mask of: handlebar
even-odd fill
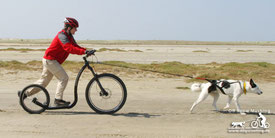
[[[89,50],[91,51],[86,51],[86,54],[83,58],[83,59],[85,62],[85,64],[88,64],[87,58],[92,55],[95,55],[96,50]]]
[[[84,57],[86,58],[92,55],[95,55],[93,54],[97,51],[95,50],[89,50],[91,51],[87,51],[85,56]]]

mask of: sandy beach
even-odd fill
[[[190,114],[189,110],[193,103],[197,98],[200,93],[192,92],[188,89],[177,89],[177,87],[190,87],[191,83],[186,83],[185,78],[177,77],[164,77],[157,74],[148,72],[139,73],[129,76],[117,74],[125,83],[128,90],[128,97],[125,106],[118,112],[112,115],[104,115],[96,114],[87,104],[85,98],[85,88],[90,78],[86,76],[81,78],[79,92],[79,101],[74,108],[67,110],[58,110],[46,111],[41,114],[35,115],[26,113],[19,104],[19,100],[17,96],[17,91],[22,89],[27,85],[32,83],[39,78],[41,71],[32,71],[10,70],[0,69],[0,137],[7,137],[78,137],[119,138],[124,137],[128,138],[154,137],[158,138],[177,137],[207,138],[212,137],[216,138],[225,137],[274,137],[275,113],[275,96],[274,92],[275,82],[263,82],[255,81],[263,91],[263,95],[257,95],[249,93],[240,97],[240,105],[243,110],[264,111],[270,112],[271,114],[265,114],[270,126],[267,133],[252,132],[244,133],[236,133],[228,132],[232,122],[246,122],[245,127],[249,129],[251,120],[255,119],[257,116],[254,112],[246,115],[241,115],[237,113],[225,112],[217,112],[213,110],[212,104],[213,98],[209,97],[201,104],[196,107],[194,113]],[[190,64],[202,64],[214,62],[220,63],[237,62],[243,63],[248,62],[266,62],[275,64],[275,51],[274,46],[233,46],[227,45],[223,46],[213,45],[179,45],[175,46],[163,45],[159,46],[153,45],[139,45],[135,46],[123,45],[99,45],[93,46],[87,45],[86,47],[95,49],[106,48],[112,49],[117,48],[124,50],[139,50],[143,52],[120,52],[112,51],[98,52],[97,57],[99,61],[123,61],[133,63],[158,63],[174,61]],[[36,60],[41,61],[44,51],[30,51],[26,52],[14,51],[0,51],[0,61],[7,61],[16,60],[25,63],[29,61]],[[73,101],[73,94],[74,80],[77,74],[73,72],[68,72],[70,80],[65,92],[64,96],[66,100]],[[57,79],[56,81],[55,77],[47,88],[51,96],[51,102],[53,102]],[[225,106],[227,97],[222,94],[216,106],[221,109]],[[0,46],[0,50],[11,47],[16,48],[28,48],[32,49],[34,46],[8,46]],[[71,55],[67,60],[76,61],[82,61],[81,56],[75,55]],[[229,111],[236,109],[233,102]],[[45,46],[38,46],[34,48],[38,48],[48,48]]]

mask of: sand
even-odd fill
[[[19,103],[17,95],[17,91],[34,82],[39,78],[41,71],[0,70],[0,136],[3,137],[100,137],[158,137],[197,137],[201,138],[208,137],[274,137],[275,133],[274,127],[275,123],[274,115],[275,111],[274,101],[275,97],[274,90],[275,82],[256,82],[264,92],[261,96],[249,93],[241,96],[240,101],[241,106],[243,110],[268,111],[274,114],[269,115],[265,115],[270,125],[269,133],[229,133],[228,130],[232,122],[241,122],[246,121],[245,127],[248,128],[251,121],[255,119],[258,115],[254,114],[241,115],[234,113],[223,113],[214,111],[212,105],[213,98],[209,97],[201,104],[196,107],[193,114],[190,114],[189,110],[193,103],[197,98],[199,94],[188,90],[177,89],[177,87],[190,87],[191,83],[186,83],[184,78],[166,78],[154,73],[141,73],[130,76],[120,75],[121,79],[125,82],[128,90],[128,97],[125,106],[118,112],[112,115],[103,115],[97,114],[90,108],[86,102],[84,93],[86,85],[90,78],[87,76],[81,78],[79,93],[79,101],[74,108],[66,110],[59,110],[45,111],[44,113],[36,115],[29,114],[23,110]],[[270,46],[133,46],[93,46],[96,50],[102,47],[113,48],[118,48],[126,50],[140,50],[144,52],[100,52],[97,54],[100,61],[116,60],[137,63],[146,63],[172,61],[177,61],[190,64],[197,64],[215,62],[221,63],[232,62],[267,62],[275,64],[274,52],[274,48]],[[0,60],[17,60],[23,62],[27,62],[33,60],[40,60],[44,52],[26,52],[26,53],[10,51],[6,52],[0,51]],[[68,72],[70,79],[68,86],[65,91],[65,100],[73,100],[73,94],[74,80],[76,76],[76,72]],[[54,78],[47,88],[50,92],[52,103],[57,80]],[[221,95],[217,105],[221,110],[225,105],[227,96]],[[67,60],[81,61],[81,56],[72,55]],[[234,110],[236,105],[232,104],[230,110]],[[236,52],[239,50],[250,50],[247,52]],[[204,50],[201,52],[193,52],[197,50]]]

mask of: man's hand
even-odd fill
[[[95,50],[86,50],[85,53],[87,56],[87,57],[93,55],[95,55],[93,54],[97,51]]]

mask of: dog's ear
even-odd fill
[[[250,79],[250,84],[253,89],[254,87],[255,89],[256,85],[253,80],[254,79]]]

